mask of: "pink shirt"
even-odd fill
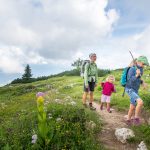
[[[114,85],[115,84],[113,84],[109,82],[104,82],[106,83],[102,82],[101,85],[103,89],[102,92],[102,94],[109,96],[111,96],[112,92],[116,92]]]

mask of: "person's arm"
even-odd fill
[[[101,86],[103,90],[104,88],[105,82],[101,82]]]
[[[132,80],[130,81],[135,82],[137,79],[138,78],[140,77],[140,72],[138,68],[137,70],[134,68],[130,68],[128,72],[128,76],[127,74],[129,80]]]
[[[104,82],[102,82],[100,84],[102,88],[104,86]]]
[[[85,86],[88,87],[88,72],[89,68],[88,70],[89,66],[88,62],[85,66],[84,76]]]
[[[116,93],[116,89],[113,83],[112,88],[112,92]]]

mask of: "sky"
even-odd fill
[[[0,63],[0,86],[10,82],[15,79],[20,78],[24,72],[25,65],[29,64],[32,70],[33,77],[41,76],[45,76],[58,73],[67,70],[73,69],[71,63],[79,58],[84,59],[88,59],[89,54],[93,52],[97,54],[97,60],[96,62],[99,68],[106,69],[112,69],[121,68],[127,66],[132,59],[129,52],[130,49],[135,57],[142,55],[146,55],[150,62],[150,18],[149,0],[134,0],[130,1],[126,0],[54,0],[0,0],[0,54],[1,58]]]

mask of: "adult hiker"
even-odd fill
[[[91,110],[95,110],[97,109],[93,107],[92,103],[94,99],[93,96],[94,89],[97,85],[98,79],[98,75],[97,66],[95,62],[97,58],[96,54],[94,53],[92,53],[89,55],[90,61],[88,64],[87,62],[85,66],[84,77],[84,91],[82,99],[83,100],[83,104],[86,108],[87,106],[86,101],[88,93],[89,93],[90,97],[89,106]]]
[[[143,101],[140,97],[138,93],[138,91],[140,87],[141,84],[143,84],[143,86],[147,86],[141,78],[143,74],[143,68],[146,64],[147,66],[149,65],[148,60],[145,56],[141,56],[137,58],[136,62],[136,66],[131,67],[128,72],[127,77],[127,82],[125,88],[126,93],[129,95],[130,99],[130,105],[128,113],[127,122],[126,120],[127,125],[132,125],[132,124],[136,125],[140,125],[140,113],[143,105]],[[131,119],[131,118],[134,113],[135,110],[135,114],[134,119]]]

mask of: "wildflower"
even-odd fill
[[[44,102],[44,98],[41,96],[39,96],[37,100],[38,103],[41,104]]]
[[[69,96],[67,96],[66,99],[71,99],[69,100],[73,99]]]
[[[52,113],[48,113],[48,116],[52,116]]]
[[[57,122],[61,121],[61,118],[57,118],[56,120]]]
[[[50,116],[47,118],[51,119],[54,117]]]
[[[93,130],[96,126],[96,124],[92,121],[88,121],[90,122],[86,122],[86,126],[88,129],[92,129]]]
[[[37,140],[37,135],[35,133],[32,137],[32,142],[31,143],[35,144]]]
[[[41,96],[41,97],[45,96],[45,93],[41,92],[38,92],[36,95],[37,98]]]
[[[44,106],[44,111],[47,112],[47,108],[45,107]]]
[[[2,110],[3,109],[8,106],[4,103],[1,103]]]
[[[73,101],[69,103],[72,105],[76,105],[76,102]]]
[[[59,99],[55,99],[55,102],[61,104],[62,102],[63,101]]]

